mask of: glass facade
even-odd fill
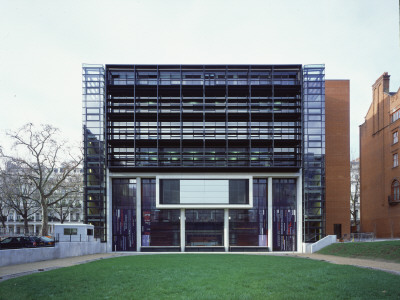
[[[116,193],[131,192],[129,179],[112,181],[112,198],[108,202],[112,211],[109,222],[114,227],[109,229],[113,236],[112,245],[115,249],[134,249],[138,242],[144,247],[250,246],[269,247],[277,251],[295,251],[297,239],[297,201],[302,200],[303,216],[303,242],[314,242],[325,236],[325,69],[323,65],[205,65],[105,65],[83,65],[83,77],[84,197],[85,222],[95,225],[95,236],[106,242],[106,167],[110,175],[133,174],[138,177],[146,172],[140,183],[141,197],[128,203]],[[267,177],[278,173],[295,174],[302,172],[303,199],[296,199],[296,179],[273,179],[272,210],[268,212],[267,195]],[[199,189],[201,184],[191,179],[159,179],[160,207],[156,208],[156,176],[162,174],[199,174],[205,188],[200,192],[190,189],[190,185]],[[181,209],[164,209],[161,205],[208,204],[207,209],[184,209],[186,233],[181,233]],[[223,174],[243,172],[254,177],[252,181],[241,179],[210,179],[207,174]],[[224,209],[208,209],[214,205],[237,205],[235,209],[229,209],[229,237],[224,236]],[[220,181],[220,187],[213,187],[215,196],[211,197],[210,180]],[[250,183],[253,189],[253,207],[249,209],[244,205],[249,204]],[[134,211],[133,201],[142,206],[140,211]],[[141,219],[141,227],[136,231],[136,216]],[[268,245],[268,229],[272,235],[272,245]],[[125,231],[128,223],[135,227],[133,231]],[[181,201],[181,192],[186,188],[185,200]],[[268,213],[271,218],[272,228],[268,228]],[[229,240],[229,245],[224,245],[225,240]],[[202,201],[196,202],[196,196]]]
[[[268,230],[267,226],[268,222],[267,199],[267,179],[253,179],[253,209],[229,209],[229,246],[267,246],[267,234]]]
[[[301,94],[301,65],[258,65],[220,66],[198,65],[194,66],[166,65],[106,65],[107,96],[107,145],[108,161],[110,170],[124,171],[130,168],[147,170],[165,168],[239,168],[243,169],[266,168],[285,168],[297,170],[301,167]]]
[[[224,210],[220,209],[188,209],[185,211],[186,221],[185,228],[186,242],[186,246],[224,246]]]
[[[84,160],[84,209],[85,223],[94,225],[94,236],[104,241],[106,240],[106,212],[105,159],[105,144],[104,117],[105,113],[104,108],[105,82],[104,84],[104,67],[101,65],[83,65],[82,70],[83,117]]]
[[[113,179],[112,182],[112,226],[113,242],[112,247],[114,251],[136,251],[136,179]]]
[[[303,241],[308,242],[315,242],[325,236],[325,65],[305,65],[303,71],[303,128],[304,132],[303,147],[304,151],[303,160],[303,227],[304,232]]]
[[[221,247],[235,247],[243,249],[250,249],[242,247],[271,247],[275,251],[296,251],[297,247],[297,198],[296,179],[272,178],[272,227],[270,231],[272,235],[272,245],[268,245],[268,178],[254,178],[252,182],[253,186],[253,207],[249,209],[228,209],[226,220],[224,209],[183,209],[184,217],[181,221],[181,209],[157,209],[156,204],[156,178],[141,178],[141,210],[137,213],[137,191],[136,179],[122,178],[113,178],[112,183],[112,251],[136,251],[137,245],[137,239],[140,239],[142,250],[147,247],[147,251],[152,247],[166,250],[162,247],[175,247],[184,246],[201,252],[200,248]],[[137,236],[137,223],[136,216],[141,213],[141,223],[140,236]],[[184,222],[184,236],[185,242],[182,246],[182,222]],[[228,234],[227,241],[228,245],[225,244],[225,234]]]
[[[297,251],[297,220],[296,216],[297,210],[296,187],[296,179],[273,179],[272,213],[273,221],[273,243],[272,247],[273,251]]]
[[[142,234],[142,247],[155,246],[180,246],[180,209],[165,209],[161,210],[156,208],[156,179],[142,179]]]

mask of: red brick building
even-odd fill
[[[361,232],[374,232],[377,237],[400,237],[400,195],[399,191],[400,181],[400,173],[398,156],[400,152],[399,136],[400,122],[400,89],[396,92],[389,92],[390,75],[386,72],[380,76],[372,86],[373,100],[371,105],[365,118],[365,122],[360,127],[360,174],[361,184],[360,186]]]
[[[336,234],[338,238],[345,236],[350,234],[350,205],[349,201],[350,195],[350,137],[349,133],[350,121],[350,80],[326,80],[325,90],[326,96],[325,100],[326,126],[326,175],[326,235]]]

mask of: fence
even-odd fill
[[[64,233],[62,241],[61,242],[93,242],[93,241],[97,242],[98,238],[94,238],[93,235],[72,234],[66,235]],[[60,242],[60,234],[58,232],[54,237],[55,241]]]
[[[373,232],[370,232],[366,233],[351,233],[350,235],[350,239],[347,241],[350,242],[371,242],[375,240],[375,235]]]

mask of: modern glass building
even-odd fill
[[[109,251],[303,251],[304,243],[316,241],[325,236],[325,88],[324,65],[83,65],[83,126],[85,157],[85,222],[95,224],[97,236],[107,243]]]

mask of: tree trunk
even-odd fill
[[[28,219],[27,217],[28,216],[24,217],[24,235],[29,235]]]
[[[42,226],[41,231],[41,235],[43,236],[47,236],[48,234],[48,209],[47,205],[43,205],[42,203],[42,220],[41,224]]]
[[[0,216],[1,220],[2,226],[5,230],[6,227],[6,225],[5,221],[7,217],[7,216],[2,215]]]

